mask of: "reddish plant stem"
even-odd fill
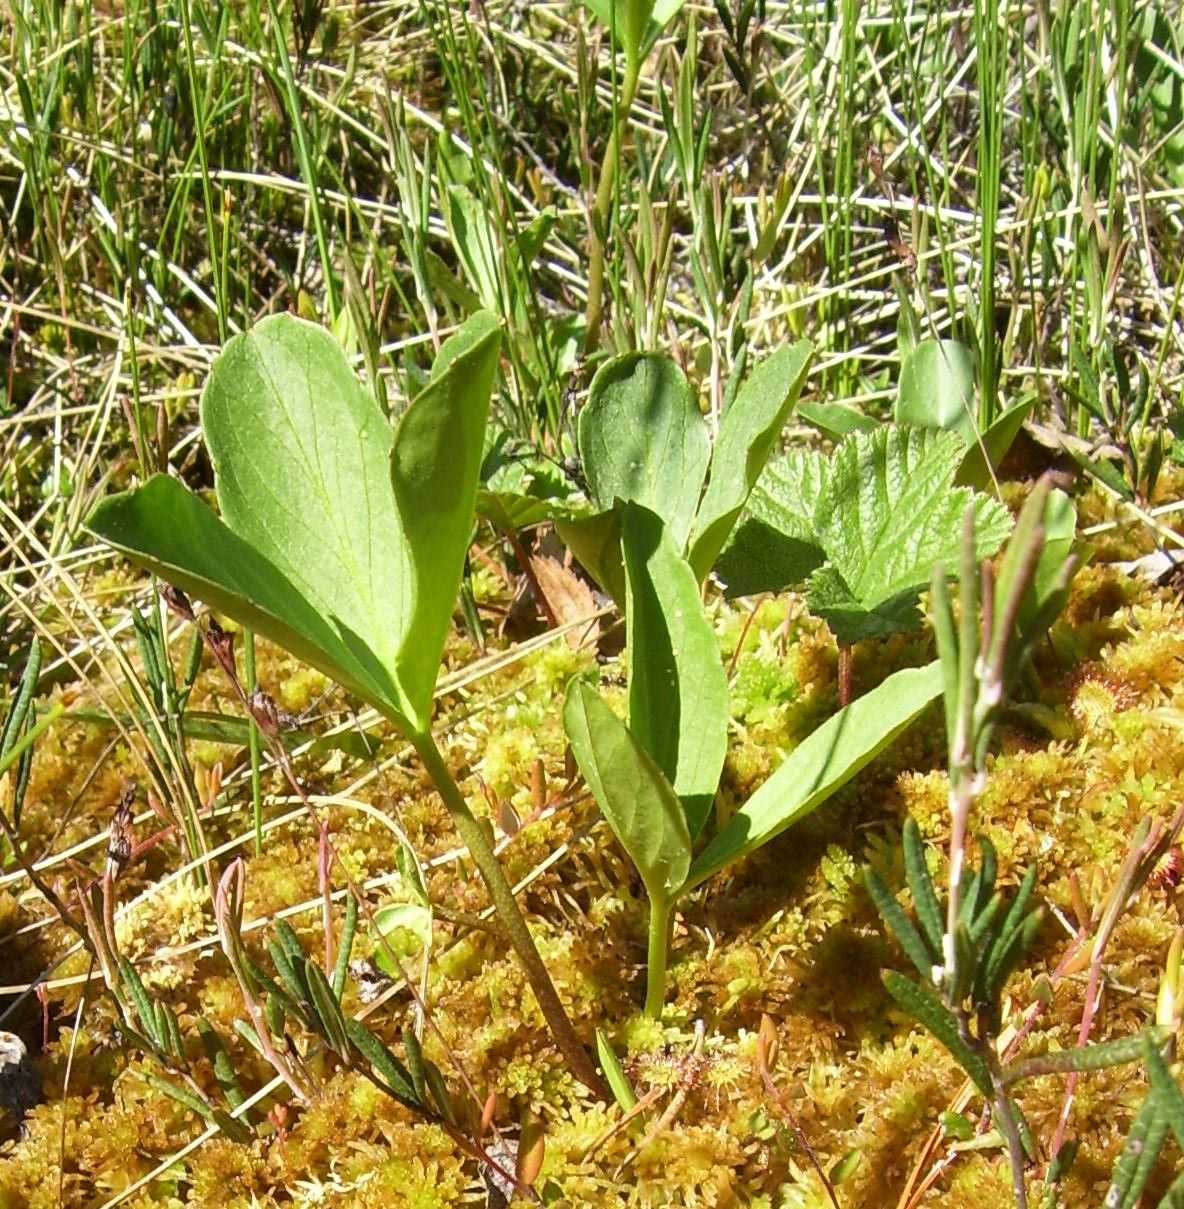
[[[1103,993],[1103,958],[1122,912],[1142,887],[1162,853],[1174,843],[1184,825],[1184,806],[1181,806],[1168,826],[1156,819],[1139,829],[1120,870],[1118,880],[1099,922],[1090,956],[1089,973],[1076,1045],[1083,1046],[1088,1042]],[[1073,1072],[1067,1077],[1065,1096],[1050,1151],[1055,1156],[1063,1144],[1080,1074]]]
[[[853,687],[853,657],[851,645],[840,642],[838,646],[838,703],[840,708],[844,708],[852,701]]]

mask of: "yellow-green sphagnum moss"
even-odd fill
[[[870,861],[907,906],[897,839],[907,812],[918,820],[935,877],[944,881],[948,814],[939,705],[814,816],[680,903],[674,925],[668,1007],[661,1021],[642,1017],[646,911],[641,885],[587,796],[565,792],[564,739],[557,703],[569,676],[596,668],[592,657],[558,642],[443,699],[437,720],[441,746],[475,812],[494,829],[543,956],[578,1028],[589,1038],[601,1027],[648,1110],[619,1130],[620,1109],[596,1103],[565,1069],[518,967],[496,933],[467,930],[444,913],[480,914],[489,904],[439,801],[396,735],[366,764],[327,750],[295,761],[308,792],[333,801],[327,817],[334,845],[359,883],[392,874],[401,833],[418,852],[430,897],[440,908],[424,990],[434,1026],[424,1033],[425,1054],[442,1068],[467,1129],[490,1091],[498,1092],[497,1128],[512,1140],[527,1113],[543,1123],[547,1153],[538,1186],[556,1206],[817,1208],[829,1203],[785,1116],[792,1111],[826,1171],[853,1151],[860,1157],[839,1192],[843,1206],[893,1207],[944,1111],[977,1112],[959,1099],[964,1077],[940,1045],[892,1006],[877,977],[881,966],[906,967],[865,893],[859,871]],[[1069,604],[1020,689],[1025,708],[1006,715],[973,826],[998,849],[1001,883],[1013,887],[1030,860],[1039,860],[1041,900],[1072,916],[1072,878],[1095,907],[1109,890],[1133,829],[1147,815],[1167,817],[1184,795],[1184,612],[1175,596],[1099,565],[1081,573]],[[477,1165],[451,1138],[324,1057],[308,1059],[323,1089],[315,1106],[262,1104],[250,1146],[217,1137],[198,1147],[131,1204],[223,1206],[313,1205],[438,1207],[485,1203]],[[111,1006],[92,983],[74,1036],[77,983],[50,989],[50,1046],[38,1059],[47,1101],[8,1126],[0,1167],[0,1206],[56,1206],[60,1159],[67,1205],[100,1205],[201,1132],[204,1124],[144,1078],[170,1076],[118,1032]],[[734,657],[732,734],[717,815],[722,821],[835,706],[836,649],[827,631],[790,596],[758,607],[710,603],[724,660]],[[165,880],[181,859],[171,839],[128,870],[118,887],[119,936],[146,984],[176,1012],[199,1086],[216,1097],[215,1077],[195,1031],[199,1016],[217,1028],[249,1093],[271,1074],[233,1027],[245,1015],[238,989],[215,943],[208,895],[192,878]],[[316,832],[280,775],[264,775],[267,818],[293,811],[254,857],[238,748],[204,743],[202,764],[223,761],[232,805],[203,821],[207,844],[246,857],[246,945],[261,965],[272,930],[249,925],[284,910],[310,955],[322,954]],[[125,777],[140,779],[143,755],[121,746],[90,776],[111,732],[78,725],[54,730],[39,747],[22,825],[34,849],[67,847],[105,830]],[[1143,891],[1116,929],[1106,966],[1115,983],[1093,1036],[1123,1036],[1144,1025],[1180,907],[1170,888]],[[1097,1204],[1145,1082],[1128,1066],[1082,1079],[1069,1127],[1082,1146],[1063,1204]],[[1009,990],[1013,1012],[1047,999],[1028,1043],[1030,1051],[1073,1045],[1083,1003],[1080,981],[1043,982],[1067,947],[1066,930],[1053,918]],[[13,880],[0,898],[11,982],[34,977],[73,942],[43,905]],[[917,1203],[954,1209],[1009,1204],[1009,1175],[998,1149],[958,1155]],[[287,709],[318,708],[313,729],[349,719],[338,691],[261,641],[259,678]],[[928,636],[909,635],[855,650],[856,691],[933,656]],[[1043,1077],[1023,1086],[1019,1098],[1037,1139],[1050,1139],[1062,1101],[1062,1081]],[[394,986],[366,1021],[396,1052],[416,1013],[407,991]],[[224,681],[203,667],[192,707],[234,712]],[[779,1042],[767,1089],[758,1069],[758,1029],[768,1014]],[[403,881],[370,887],[370,902],[409,898]],[[614,708],[625,704],[617,667],[600,669]],[[475,654],[466,639],[454,638],[447,663],[459,669]],[[41,1025],[31,1009],[13,1024],[32,1040]],[[54,975],[84,977],[90,963],[79,955]],[[535,802],[534,762],[545,768],[545,808]],[[363,924],[355,955],[364,962],[376,949]],[[503,802],[527,825],[511,839]],[[1106,520],[1104,504],[1091,493],[1083,510]],[[364,1004],[351,983],[343,1006],[358,1013]],[[78,858],[102,869],[103,844]],[[1151,1183],[1162,1192],[1174,1151]],[[161,825],[153,817],[136,828],[141,840]],[[481,599],[499,589],[479,576]]]

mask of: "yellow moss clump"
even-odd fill
[[[278,684],[277,701],[280,707],[293,714],[299,715],[309,708],[313,701],[329,687],[329,682],[323,674],[315,670],[302,665],[291,670]]]
[[[141,977],[147,988],[165,990],[175,989],[191,978],[197,959],[195,955],[177,955],[170,952],[209,932],[212,925],[208,890],[198,886],[190,877],[180,877],[151,889],[127,906],[116,920],[116,934],[121,954],[134,962],[147,955],[153,959],[142,966]]]

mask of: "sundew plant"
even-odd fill
[[[0,15],[0,948],[0,1205],[723,1206],[887,1209],[1184,1206],[1184,578],[1184,39],[1177,5],[653,0],[346,5],[332,0],[17,2]]]

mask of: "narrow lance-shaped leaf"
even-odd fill
[[[930,1031],[950,1052],[985,1096],[991,1097],[993,1093],[990,1071],[985,1061],[972,1051],[962,1039],[956,1019],[932,993],[894,971],[886,971],[881,975],[886,988],[895,1000]]]
[[[1075,1047],[1018,1060],[1003,1069],[1004,1082],[1008,1084],[1016,1083],[1028,1078],[1051,1074],[1067,1074],[1071,1072],[1092,1072],[1140,1059],[1143,1055],[1144,1035],[1140,1033],[1106,1042]],[[1167,1030],[1153,1030],[1153,1043],[1162,1044],[1167,1038]]]
[[[346,1017],[345,1026],[350,1040],[359,1054],[369,1062],[377,1074],[400,1101],[411,1107],[421,1107],[421,1101],[408,1070],[395,1058],[381,1041],[369,1031],[361,1021]]]
[[[661,518],[638,504],[625,504],[622,514],[622,534],[627,580],[629,733],[651,757],[682,802],[691,841],[699,834],[710,810],[726,755],[728,715],[728,686],[716,638],[704,611],[695,576],[686,560],[675,550]]]
[[[924,847],[919,828],[914,818],[910,814],[905,821],[902,837],[902,846],[907,877],[917,915],[933,954],[940,954],[943,926],[940,907],[926,861]]]
[[[240,1119],[232,1117],[224,1111],[212,1107],[187,1088],[173,1084],[149,1072],[143,1072],[142,1076],[149,1085],[186,1107],[220,1130],[230,1140],[241,1145],[249,1144],[253,1139],[253,1134],[249,1127]]]
[[[660,904],[669,901],[683,885],[690,862],[691,843],[682,806],[660,769],[591,686],[575,679],[568,688],[564,712],[565,728],[579,768],[610,826],[636,866],[652,900]]]
[[[34,637],[16,694],[10,704],[2,726],[0,726],[0,756],[6,755],[24,728],[31,709],[41,668],[42,656],[40,641]]]
[[[1067,592],[1067,585],[1062,580],[1067,562],[1074,553],[1077,521],[1077,510],[1071,498],[1060,489],[1050,489],[1041,512],[1041,525],[1044,531],[1044,539],[1032,584],[1025,595],[1018,617],[1018,626],[1024,640],[1029,644],[1040,637],[1042,621],[1060,612],[1060,605],[1055,605],[1051,611],[1047,608],[1054,600],[1063,599]]]
[[[304,972],[310,995],[310,1001],[316,1012],[324,1038],[342,1058],[349,1058],[349,1041],[341,1008],[327,979],[317,963],[311,959],[306,959]]]
[[[602,1029],[596,1029],[597,1054],[603,1072],[616,1101],[623,1111],[628,1112],[637,1104],[637,1098],[621,1064],[609,1040]]]
[[[763,469],[796,402],[813,353],[813,346],[805,339],[766,358],[750,376],[722,418],[711,458],[709,485],[697,512],[689,559],[699,580],[704,580],[712,568]]]
[[[1153,1034],[1146,1030],[1143,1035],[1143,1056],[1153,1088],[1161,1098],[1163,1115],[1170,1125],[1179,1146],[1184,1147],[1184,1095],[1159,1051],[1159,1047],[1163,1042],[1163,1035],[1158,1030]]]
[[[865,884],[877,909],[923,978],[932,982],[934,966],[938,958],[921,933],[891,892],[874,870],[868,869],[865,874]]]
[[[893,741],[942,691],[941,667],[935,662],[923,668],[901,670],[829,719],[796,748],[696,859],[687,878],[687,889],[694,887],[736,860],[751,853],[823,803]]]
[[[1152,1088],[1145,1098],[1128,1131],[1123,1150],[1114,1164],[1110,1185],[1103,1203],[1108,1209],[1134,1209],[1153,1171],[1169,1129],[1168,1121],[1163,1111],[1163,1098],[1156,1088]]]

